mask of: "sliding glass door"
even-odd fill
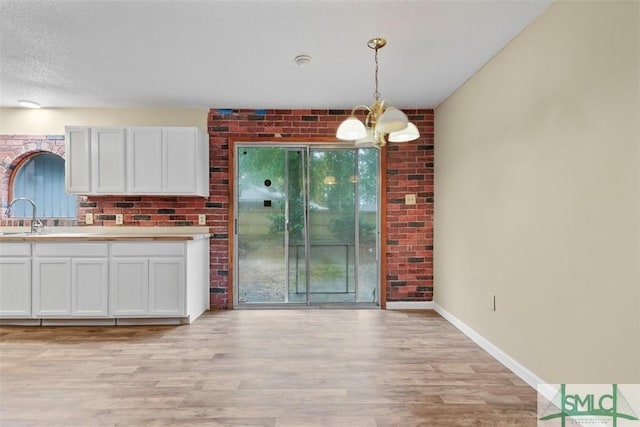
[[[235,305],[286,304],[316,305],[325,304],[378,304],[378,275],[378,151],[373,149],[321,147],[311,145],[291,146],[255,146],[238,144],[236,148],[235,204]]]

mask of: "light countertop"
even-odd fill
[[[83,226],[81,227],[47,227],[39,233],[30,233],[29,227],[0,227],[0,242],[22,242],[63,241],[67,242],[72,241],[178,241],[205,239],[210,237],[209,227],[131,227],[121,226],[111,227]]]

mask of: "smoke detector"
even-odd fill
[[[303,67],[311,63],[311,56],[303,54],[299,55],[297,55],[294,59],[294,61],[298,67]]]

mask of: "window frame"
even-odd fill
[[[9,203],[17,197],[26,197],[24,196],[16,196],[15,191],[15,187],[18,177],[23,169],[26,166],[40,156],[46,156],[56,158],[62,160],[62,168],[63,178],[64,178],[64,167],[66,159],[62,156],[54,152],[50,151],[41,150],[29,153],[22,158],[13,168],[10,172],[7,193],[8,199],[7,203]],[[73,194],[71,195],[66,192],[65,183],[63,179],[62,184],[65,195],[74,197],[75,203],[72,204],[73,210],[69,216],[48,216],[43,214],[47,211],[42,209],[43,215],[36,212],[36,216],[40,219],[63,220],[73,220],[77,219],[78,211],[78,201],[77,196]],[[19,220],[26,219],[31,219],[31,215],[25,211],[24,213],[22,212],[18,215],[11,214],[11,218]],[[38,206],[38,200],[33,200],[36,202],[36,206]]]

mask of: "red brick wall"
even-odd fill
[[[432,268],[433,252],[433,168],[434,114],[432,109],[403,109],[421,131],[421,137],[416,141],[400,144],[389,144],[386,149],[387,177],[387,218],[383,219],[387,234],[386,272],[387,290],[387,301],[431,301],[433,293],[433,272]],[[218,293],[220,304],[226,296],[226,287],[228,283],[227,228],[229,202],[228,173],[228,149],[230,140],[283,137],[334,137],[337,126],[351,112],[346,110],[222,110],[210,109],[208,120],[211,158],[211,187],[210,208],[212,232],[216,234],[212,242],[212,296]],[[404,194],[417,193],[417,205],[404,205]]]
[[[115,196],[98,196],[79,197],[78,225],[84,225],[84,215],[88,212],[94,213],[94,225],[115,226],[115,213],[124,214],[124,224],[131,226],[180,226],[197,225],[197,214],[206,212],[211,234],[211,307],[227,308],[229,279],[228,236],[229,183],[228,150],[230,140],[283,137],[334,137],[338,123],[348,116],[348,110],[213,110],[209,111],[208,122],[210,141],[210,199],[189,197]],[[419,140],[401,144],[389,144],[384,152],[386,156],[386,216],[383,221],[387,236],[386,266],[387,301],[431,301],[433,289],[432,265],[433,251],[433,109],[403,109],[422,132]],[[8,182],[11,171],[27,153],[39,150],[52,151],[63,156],[64,148],[61,136],[39,137],[0,136],[0,170],[2,203],[6,206],[8,195]],[[417,205],[404,205],[404,194],[417,193]]]
[[[386,215],[387,247],[387,301],[431,301],[433,296],[433,229],[434,183],[433,112],[429,111],[422,115],[411,116],[411,120],[419,127],[421,138],[411,143],[397,144],[387,144],[387,171],[386,184],[387,192]],[[405,205],[405,194],[416,194],[416,205]]]

